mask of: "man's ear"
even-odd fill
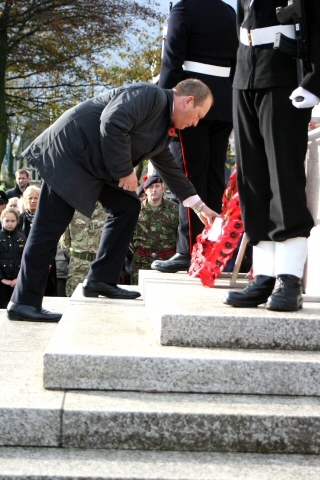
[[[193,105],[194,100],[194,96],[190,95],[188,96],[186,96],[184,100],[184,104],[185,106],[189,106],[191,102]]]

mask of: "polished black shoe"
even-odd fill
[[[151,265],[151,269],[167,273],[175,273],[179,271],[188,271],[190,267],[191,256],[177,253],[168,260],[164,261],[158,260],[154,261]]]
[[[271,294],[275,284],[275,277],[273,277],[262,275],[257,275],[246,287],[239,291],[229,291],[223,301],[224,304],[230,305],[236,307],[251,308],[267,302],[268,298]]]
[[[51,312],[40,307],[18,304],[13,302],[9,302],[7,309],[7,317],[11,320],[25,321],[40,322],[46,322],[48,323],[57,322],[61,319],[62,315],[61,313]]]
[[[104,296],[109,298],[124,299],[134,299],[141,296],[140,292],[127,290],[121,288],[116,285],[112,285],[107,283],[102,282],[92,281],[85,279],[82,288],[82,292],[85,297],[93,297]]]
[[[302,292],[302,287],[301,282],[299,278],[295,276],[285,274],[287,275],[279,275],[277,278],[275,287],[272,292],[271,296],[269,297],[266,305],[266,309],[274,311],[297,311],[303,307]]]

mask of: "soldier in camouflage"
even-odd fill
[[[76,211],[70,224],[61,238],[60,242],[64,252],[70,258],[69,269],[66,286],[66,295],[70,297],[79,283],[83,282],[87,275],[91,264],[95,258],[104,224],[108,214],[103,209],[101,204],[97,202],[96,207],[92,215],[91,219]]]
[[[138,284],[138,273],[139,269],[150,269],[151,263],[156,259],[166,260],[172,256],[176,250],[176,246],[177,230],[179,222],[179,206],[175,203],[163,197],[165,188],[160,177],[151,176],[145,181],[144,186],[147,197],[142,203],[142,206],[138,221],[130,248],[133,253],[131,284]]]

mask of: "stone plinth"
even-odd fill
[[[306,168],[307,182],[306,186],[308,207],[314,219],[315,225],[308,240],[308,256],[304,279],[305,293],[319,298],[320,292],[320,194],[320,128],[318,128],[309,132],[309,141],[307,158],[306,163]]]

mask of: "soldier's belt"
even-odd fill
[[[92,262],[95,260],[96,256],[96,254],[95,253],[87,252],[80,252],[72,251],[72,256],[76,258],[78,258],[84,260],[88,260],[86,261]]]
[[[249,46],[253,46],[271,43],[274,43],[276,34],[281,33],[286,36],[292,39],[296,39],[295,34],[294,25],[277,25],[271,27],[259,28],[251,30],[241,27],[240,30],[240,41],[245,45]]]
[[[213,65],[207,64],[191,61],[186,60],[183,64],[182,67],[184,70],[199,73],[215,76],[222,77],[229,77],[230,75],[230,71],[231,71],[230,67],[224,67]]]
[[[176,253],[175,249],[171,249],[163,252],[156,252],[149,250],[144,250],[138,247],[135,252],[142,256],[150,257],[155,258],[161,258],[167,256],[172,255]]]

